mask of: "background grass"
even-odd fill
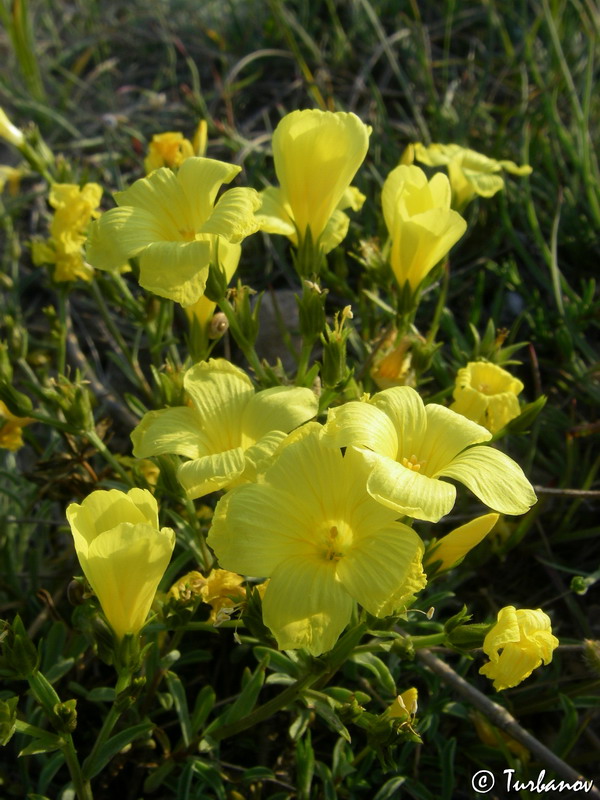
[[[506,604],[547,610],[563,645],[549,668],[499,698],[525,726],[573,766],[593,778],[598,758],[598,658],[582,658],[582,640],[599,639],[597,573],[600,562],[600,527],[592,506],[598,499],[598,334],[600,305],[595,281],[599,259],[600,183],[594,143],[599,133],[598,10],[585,0],[460,3],[339,0],[192,2],[18,2],[2,1],[0,103],[18,125],[33,120],[55,153],[64,155],[64,180],[98,180],[109,190],[120,189],[142,174],[142,157],[151,135],[167,129],[192,133],[200,116],[209,122],[209,155],[242,164],[244,183],[259,188],[274,179],[269,149],[271,133],[284,112],[305,107],[352,110],[374,128],[368,157],[356,181],[368,199],[345,244],[350,257],[333,256],[329,266],[340,279],[331,295],[332,307],[344,305],[344,280],[355,291],[369,284],[358,261],[361,240],[384,236],[378,198],[383,181],[409,141],[456,142],[491,156],[533,165],[531,179],[508,178],[506,191],[468,207],[469,234],[453,252],[448,304],[441,318],[441,336],[447,343],[434,361],[430,395],[450,389],[455,369],[478,353],[471,325],[483,336],[489,318],[508,329],[508,343],[525,342],[517,369],[529,400],[546,393],[548,404],[527,435],[509,437],[502,446],[523,465],[540,491],[540,502],[531,513],[472,554],[438,594],[435,584],[422,602],[443,618],[466,602],[478,619],[490,618]],[[422,695],[419,729],[426,744],[400,748],[392,771],[385,776],[357,732],[350,743],[311,723],[310,713],[278,719],[223,745],[220,766],[201,771],[186,764],[155,797],[233,797],[471,797],[470,776],[478,767],[500,771],[516,757],[503,745],[483,744],[475,732],[471,706],[421,665],[391,660],[389,667],[399,688],[417,684]],[[2,455],[0,613],[7,618],[18,610],[34,635],[42,634],[65,663],[64,691],[103,681],[85,659],[81,636],[62,641],[51,619],[70,618],[64,589],[75,568],[64,526],[64,503],[94,488],[84,453],[70,450],[60,433],[29,434],[27,452]],[[26,179],[19,195],[4,195],[3,329],[18,381],[34,383],[56,373],[56,296],[44,273],[30,265],[26,244],[33,234],[45,235],[45,185]],[[116,334],[97,318],[96,301],[83,286],[69,295],[73,324],[85,354],[103,381],[125,397],[140,380],[109,358]],[[255,664],[247,647],[232,651],[222,643],[182,670],[193,698],[202,681],[212,682],[221,698],[237,693],[242,667]],[[255,289],[296,287],[283,242],[253,236],[244,246],[242,277]],[[23,797],[23,791],[52,792],[52,757],[40,756],[1,767],[6,797]],[[344,681],[388,703],[385,687],[369,670],[353,663],[346,666]],[[122,762],[130,797],[138,797],[146,750]],[[453,667],[486,693],[490,689],[465,657],[454,657]],[[136,339],[136,322],[117,319],[117,330],[132,353],[144,343]],[[128,427],[115,417],[110,448],[128,454]],[[104,779],[98,797],[126,788],[117,766]],[[116,289],[100,278],[112,312],[125,302]],[[588,577],[585,595],[569,589],[574,575]],[[142,365],[152,404],[157,392],[148,363]],[[434,308],[433,295],[419,311],[424,327]],[[170,349],[166,344],[152,355],[157,369]],[[164,313],[147,297],[147,315]],[[458,506],[450,525],[472,509]],[[245,773],[258,765],[272,773]],[[2,162],[15,157],[3,149]]]

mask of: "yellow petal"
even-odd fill
[[[344,558],[339,561],[336,574],[346,590],[356,600],[371,614],[381,617],[389,615],[398,609],[399,598],[411,593],[406,586],[415,558],[420,561],[423,550],[423,543],[415,531],[400,523],[393,523],[361,539]],[[425,577],[420,569],[421,579],[418,583],[418,589],[424,588],[426,582]]]
[[[499,518],[499,514],[493,513],[480,516],[453,530],[440,540],[429,553],[428,562],[441,562],[438,568],[441,572],[454,566],[472,549],[484,539],[493,528]]]
[[[87,247],[87,258],[91,265],[102,270],[115,270],[121,268],[128,259],[137,255],[152,242],[165,240],[171,238],[169,228],[150,212],[144,209],[136,209],[132,207],[110,209],[97,220],[91,223]]]
[[[222,451],[241,446],[242,442],[241,426],[243,414],[247,404],[254,395],[254,387],[245,372],[224,359],[211,359],[207,362],[201,362],[187,371],[184,377],[184,387],[198,413],[213,452]]]
[[[261,230],[270,233],[283,235],[296,238],[296,229],[290,216],[291,210],[285,207],[285,202],[280,188],[272,187],[268,187],[260,193],[261,205],[256,214]]]
[[[393,422],[383,410],[370,403],[351,401],[339,407],[329,410],[326,424],[323,430],[323,441],[327,446],[343,448],[352,445],[366,447],[382,455],[395,459],[398,451],[398,438],[396,429]]]
[[[311,555],[315,546],[306,538],[304,515],[290,506],[288,494],[274,487],[249,483],[231,490],[218,502],[208,537],[208,542],[224,568],[244,574],[265,577],[271,576],[279,563],[291,557]]]
[[[291,209],[294,222],[302,236],[310,226],[313,241],[317,241],[366,155],[370,130],[358,117],[351,113],[308,110],[292,112],[282,119],[273,134],[273,149],[276,171],[283,197]]]
[[[89,546],[86,576],[99,599],[106,617],[119,638],[128,633],[137,633],[144,623],[160,581],[170,560],[175,541],[175,535],[171,529],[165,528],[159,531],[149,525],[124,522],[112,529],[98,535]]]
[[[146,458],[166,453],[171,453],[193,459],[205,455],[208,451],[206,439],[202,431],[201,421],[196,411],[188,407],[177,407],[148,412],[132,432],[133,454],[136,458]]]
[[[229,184],[241,170],[239,166],[212,159],[200,157],[195,157],[186,159],[177,172],[177,181],[182,190],[186,205],[189,210],[193,230],[198,231],[211,215],[218,191],[224,183]]]
[[[225,192],[219,200],[208,218],[198,229],[199,234],[216,234],[236,244],[259,229],[259,222],[254,213],[261,203],[256,190],[245,188],[234,188]]]
[[[309,388],[295,387],[274,387],[256,393],[249,401],[243,411],[242,424],[242,431],[243,443],[255,443],[271,431],[280,431],[287,433],[299,425],[316,416],[318,409],[318,401],[314,393]]]
[[[350,596],[336,579],[335,572],[327,563],[315,564],[312,558],[293,557],[279,564],[272,576],[263,600],[263,620],[273,633],[280,649],[290,649],[305,648],[312,656],[317,656],[331,649],[350,620],[353,604]]]
[[[468,449],[459,455],[448,465],[439,471],[438,475],[454,478],[464,484],[487,506],[501,513],[514,515],[525,513],[537,500],[532,487],[519,465],[507,456],[494,448],[485,446],[476,446]]]
[[[159,296],[169,298],[185,307],[193,304],[203,295],[210,266],[213,244],[209,241],[193,241],[189,242],[152,242],[141,253],[139,257],[140,274],[139,282],[142,287]]]

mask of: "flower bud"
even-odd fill
[[[0,138],[3,138],[11,144],[18,148],[22,147],[25,141],[24,133],[12,123],[2,108],[0,108]]]

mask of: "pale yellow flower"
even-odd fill
[[[33,419],[25,417],[18,417],[11,413],[3,401],[0,400],[0,448],[15,451],[23,446],[22,429],[33,422]]]
[[[500,367],[492,363],[480,361],[470,363],[458,371],[453,395],[454,403],[449,407],[456,412],[486,427],[491,433],[495,433],[520,414],[520,406],[517,397],[524,388],[522,382]]]
[[[365,198],[357,189],[350,184],[366,155],[371,129],[352,113],[311,110],[291,112],[281,120],[274,133],[272,145],[276,172],[280,188],[270,187],[261,193],[262,205],[258,213],[262,229],[270,233],[287,235],[297,247],[309,234],[313,244],[326,253],[339,244],[347,233],[349,218],[342,211],[347,208],[360,210]]]
[[[139,282],[142,287],[160,296],[169,298],[185,307],[194,304],[203,294],[211,262],[222,264],[226,256],[220,253],[231,245],[236,245],[259,228],[254,212],[260,203],[257,193],[251,188],[230,188],[215,202],[217,193],[223,183],[228,183],[241,171],[240,167],[211,159],[191,157],[185,160],[176,173],[167,168],[156,169],[148,177],[138,180],[128,190],[114,194],[118,207],[107,212],[91,226],[88,247],[88,259],[97,269],[116,270],[130,258],[137,257],[140,269]]]
[[[441,405],[424,403],[418,393],[410,387],[403,386],[389,389],[358,401],[352,401],[329,411],[324,437],[329,446],[344,447],[353,445],[365,450],[372,465],[366,488],[375,499],[400,513],[424,520],[437,521],[452,509],[456,496],[456,488],[444,478],[454,479],[464,484],[486,505],[499,512],[509,514],[523,514],[537,501],[532,487],[519,466],[505,454],[482,443],[492,438],[489,431]]]
[[[460,210],[476,196],[491,197],[504,188],[504,180],[499,174],[503,169],[514,175],[525,176],[531,174],[532,168],[528,165],[519,166],[510,160],[495,160],[473,150],[454,144],[432,144],[427,147],[420,143],[415,143],[413,152],[416,160],[429,166],[447,166],[453,194],[453,205]]]
[[[491,660],[478,671],[494,681],[494,688],[498,691],[516,686],[531,675],[532,671],[542,664],[550,664],[553,651],[560,642],[552,633],[550,619],[542,610],[518,609],[512,606],[507,606],[499,611],[496,623],[486,636],[482,648]]]
[[[137,634],[144,624],[160,581],[169,563],[175,543],[175,533],[169,528],[159,528],[157,502],[148,490],[132,489],[127,493],[116,490],[98,490],[93,492],[79,504],[72,503],[67,509],[66,516],[70,525],[79,562],[88,581],[99,600],[106,618],[119,639],[126,634]]]
[[[0,106],[0,138],[3,138],[11,144],[18,148],[22,146],[25,142],[25,138],[23,132],[12,123],[4,110]]]
[[[83,248],[88,227],[91,221],[99,216],[99,206],[103,192],[102,187],[95,183],[87,183],[82,188],[74,184],[53,184],[50,192],[49,203],[55,210],[50,227],[51,238],[45,242],[33,241],[32,246],[32,257],[34,264],[39,265],[46,263],[55,265],[53,279],[59,282],[75,280],[79,278],[90,281],[93,276],[93,268],[85,261]]]
[[[438,173],[429,182],[423,170],[415,166],[399,165],[389,174],[383,186],[382,201],[385,222],[391,239],[390,264],[400,288],[407,282],[414,291],[428,274],[466,231],[466,222],[458,213],[450,208],[451,195],[450,184],[445,175]]]
[[[275,387],[257,392],[245,372],[223,359],[211,359],[193,366],[184,376],[184,387],[192,405],[148,412],[131,434],[134,456],[144,458],[170,452],[189,459],[178,467],[178,478],[190,498],[197,498],[219,489],[233,486],[237,483],[255,479],[258,465],[268,459],[289,431],[316,415],[319,404],[312,390],[301,387]]]
[[[397,513],[372,500],[365,487],[370,465],[356,448],[347,448],[346,453],[322,445],[320,424],[308,423],[286,439],[258,483],[248,484],[232,489],[218,502],[208,540],[222,567],[244,575],[270,577],[263,599],[263,620],[273,633],[281,649],[305,648],[315,656],[331,649],[350,619],[355,600],[374,616],[384,617],[406,608],[426,583],[421,567],[422,543],[415,531],[396,521]]]
[[[439,540],[427,554],[427,563],[441,562],[437,568],[439,572],[447,570],[456,565],[472,549],[484,539],[493,528],[499,518],[499,514],[492,513],[480,516],[453,530]]]

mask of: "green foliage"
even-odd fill
[[[89,797],[89,780],[96,798],[152,796],[198,800],[449,798],[470,792],[473,772],[514,768],[522,781],[538,776],[538,759],[497,727],[490,741],[474,723],[474,699],[426,665],[418,650],[429,647],[480,695],[491,691],[479,674],[479,646],[497,609],[509,603],[548,611],[562,646],[545,672],[495,699],[554,753],[585,775],[596,767],[592,726],[599,713],[598,625],[592,612],[598,587],[599,527],[591,506],[598,496],[598,338],[597,233],[600,222],[600,171],[593,147],[600,121],[597,66],[598,19],[591,5],[570,0],[543,0],[537,4],[313,0],[62,3],[0,2],[5,33],[0,104],[27,134],[27,153],[2,148],[2,160],[24,168],[19,191],[1,193],[0,395],[10,412],[36,420],[23,429],[24,449],[0,451],[0,615],[12,623],[0,632],[3,686],[0,692],[0,794],[9,798]],[[379,203],[381,185],[409,142],[456,142],[491,156],[533,165],[530,179],[506,176],[506,190],[467,207],[468,234],[424,290],[409,335],[413,376],[428,401],[450,403],[456,369],[480,358],[507,366],[525,382],[521,414],[494,437],[533,479],[540,503],[521,519],[507,518],[457,569],[435,579],[403,619],[380,622],[336,659],[279,651],[263,622],[258,588],[218,628],[209,620],[210,606],[196,597],[190,607],[173,604],[148,622],[139,678],[114,691],[114,640],[83,582],[67,601],[70,578],[79,573],[64,519],[65,505],[99,488],[151,487],[179,545],[161,588],[164,593],[187,570],[209,571],[214,560],[204,541],[213,509],[183,498],[176,476],[178,456],[160,456],[157,472],[131,458],[130,431],[146,411],[183,404],[182,374],[190,362],[184,311],[139,289],[135,262],[130,273],[98,273],[93,283],[56,284],[49,269],[32,266],[29,241],[48,236],[47,181],[97,181],[105,187],[104,209],[112,207],[110,195],[143,175],[143,154],[153,133],[177,129],[191,136],[199,117],[208,121],[208,155],[243,165],[245,186],[274,184],[269,138],[284,111],[312,107],[353,110],[373,128],[368,159],[355,181],[368,200],[353,218],[344,248],[320,260],[306,243],[299,270],[322,285],[299,283],[286,240],[256,236],[244,244],[238,289],[227,294],[221,276],[211,271],[210,289],[226,317],[230,331],[210,342],[189,331],[192,359],[221,355],[249,367],[259,386],[323,384],[320,410],[377,389],[370,372],[411,299],[392,282]],[[288,337],[295,359],[263,352],[260,337],[268,294],[291,288],[297,293],[300,338]],[[450,520],[418,527],[423,538],[439,537],[479,511],[462,495]],[[396,695],[413,685],[420,691],[417,717],[390,722],[386,714]]]

